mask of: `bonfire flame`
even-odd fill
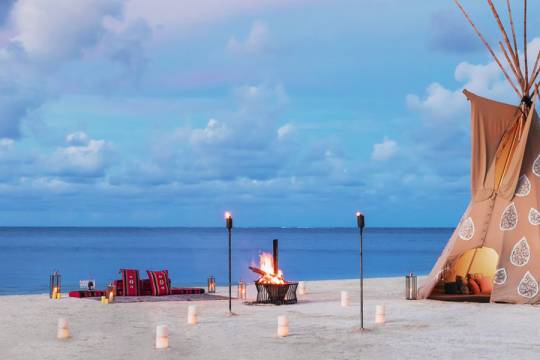
[[[264,253],[264,252],[259,255],[259,261],[260,265],[256,272],[262,276],[257,280],[257,283],[262,284],[285,284],[285,282],[282,271],[278,269],[277,274],[274,274],[273,258],[272,254]]]

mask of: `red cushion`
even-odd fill
[[[139,295],[142,296],[151,296],[152,294],[152,288],[151,284],[150,279],[141,279],[139,282]],[[123,289],[123,281],[121,280],[114,280],[114,284],[116,289],[116,296],[124,296]],[[171,282],[170,277],[168,281],[169,288],[171,288]]]
[[[147,270],[147,273],[150,280],[152,291],[152,295],[155,296],[170,295],[170,290],[168,274],[168,270],[156,271],[151,271]]]
[[[171,288],[170,290],[170,294],[173,295],[196,294],[204,294],[205,292],[206,291],[202,288]]]
[[[483,276],[476,280],[479,282],[481,293],[485,295],[490,295],[493,289],[492,279],[489,277]]]
[[[122,275],[123,289],[123,296],[137,296],[140,294],[139,287],[139,271],[134,269],[121,269],[120,271]]]
[[[93,291],[85,290],[81,290],[83,291],[72,291],[68,293],[69,297],[83,298],[88,297],[100,297],[105,295],[104,291],[97,290]]]
[[[475,295],[477,295],[481,293],[481,290],[479,285],[476,279],[472,278],[470,278],[469,281],[469,285],[471,292]]]

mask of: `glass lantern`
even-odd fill
[[[210,276],[208,279],[208,293],[215,293],[216,291],[216,281],[214,276]]]
[[[49,294],[51,299],[56,299],[60,298],[61,288],[61,275],[56,271],[50,275],[50,292]]]
[[[241,280],[240,281],[238,285],[238,299],[244,300],[246,299],[247,295],[246,283]]]
[[[406,299],[409,300],[416,300],[417,298],[417,277],[415,274],[411,273],[407,275],[406,276]]]
[[[112,282],[107,285],[105,292],[105,296],[111,304],[114,300],[115,294],[115,288]]]

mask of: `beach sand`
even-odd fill
[[[232,308],[239,316],[227,317],[227,301],[169,302],[137,303],[102,305],[99,301],[67,298],[52,302],[46,295],[0,296],[0,359],[12,360],[23,359],[299,359],[495,359],[537,359],[540,353],[538,334],[540,315],[538,307],[527,305],[453,303],[426,300],[408,301],[404,299],[404,279],[400,278],[368,279],[365,283],[365,333],[354,332],[359,325],[359,301],[358,280],[320,281],[306,282],[308,293],[300,298],[300,304],[284,306],[249,306],[235,300]],[[154,350],[155,327],[161,324],[168,325],[170,334],[169,341],[170,348],[166,350]],[[72,338],[62,341],[55,338],[58,317],[68,319]],[[278,315],[288,315],[290,336],[282,339],[276,336]],[[186,324],[187,307],[195,303],[199,311],[199,325]],[[378,303],[386,305],[386,325],[374,325],[375,308]],[[340,306],[340,290],[348,290],[352,297],[352,306],[344,308]],[[253,286],[248,286],[248,298],[254,298],[256,290]],[[219,288],[217,293],[225,295],[227,289]]]

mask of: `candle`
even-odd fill
[[[158,325],[156,328],[156,341],[155,345],[156,349],[164,349],[168,348],[168,336],[169,334],[167,325]]]
[[[187,323],[192,325],[197,324],[198,320],[197,307],[196,305],[190,305],[189,307],[188,305],[188,310]]]
[[[384,324],[385,322],[385,306],[383,305],[377,305],[376,308],[375,319],[375,323],[378,324]]]
[[[241,300],[246,300],[247,295],[246,284],[246,283],[241,280],[240,281],[238,285],[238,298]]]
[[[67,320],[63,318],[59,318],[58,320],[57,329],[57,338],[60,339],[65,339],[69,338],[69,329]]]
[[[298,284],[298,293],[299,295],[303,295],[306,294],[306,289],[304,281],[300,281]]]
[[[287,316],[285,316],[281,315],[283,316],[278,316],[278,320],[277,335],[279,337],[287,337],[289,333],[288,323],[288,319]]]
[[[348,292],[346,291],[341,291],[341,306],[344,307],[349,307],[350,305],[350,296]]]

